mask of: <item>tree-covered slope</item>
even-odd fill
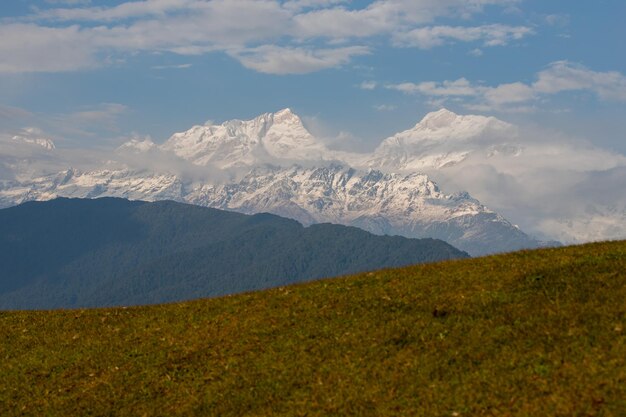
[[[313,279],[387,267],[465,257],[464,253],[441,241],[430,239],[422,240],[373,235],[356,228],[325,224],[305,228],[295,221],[265,214],[251,216],[168,201],[150,203],[111,198],[96,199],[58,199],[46,202],[32,202],[0,210],[0,309],[125,305],[157,303],[228,294],[265,288]]]
[[[377,271],[353,276],[220,298],[157,306],[84,310],[1,312],[0,317],[0,415],[104,415],[299,416],[624,416],[626,400],[626,241],[535,251]]]

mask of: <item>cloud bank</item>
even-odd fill
[[[439,99],[436,103],[440,105],[451,99],[460,102],[468,109],[482,111],[503,111],[518,112],[531,111],[534,104],[545,97],[565,92],[589,92],[606,101],[626,102],[626,76],[616,71],[602,72],[594,71],[582,65],[566,61],[557,61],[548,65],[548,67],[536,74],[536,80],[532,83],[514,82],[491,86],[472,82],[463,77],[455,80],[412,82],[388,84],[386,88],[407,94],[423,96],[432,99]]]
[[[544,129],[532,128],[518,128],[518,133],[504,138],[477,137],[462,145],[470,154],[463,162],[440,169],[431,169],[427,171],[447,191],[467,191],[482,202],[519,225],[525,231],[546,240],[554,239],[566,243],[580,243],[589,241],[626,238],[626,194],[620,192],[626,183],[626,156],[594,146],[586,140],[570,138]]]
[[[189,56],[220,52],[227,54],[252,70],[274,74],[302,74],[345,65],[355,58],[371,52],[370,40],[376,38],[393,47],[427,49],[453,42],[479,43],[483,47],[502,46],[534,34],[533,28],[522,26],[508,26],[500,23],[478,26],[445,26],[432,24],[439,18],[467,19],[480,13],[488,6],[503,8],[515,4],[516,0],[377,0],[359,8],[340,0],[154,0],[128,1],[115,6],[91,6],[91,2],[78,0],[51,0],[48,7],[37,9],[30,15],[4,20],[0,28],[0,55],[6,58],[0,62],[0,73],[76,71],[104,66],[111,56],[139,53],[166,52]]]

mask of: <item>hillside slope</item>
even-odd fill
[[[526,416],[622,416],[626,405],[626,241],[533,251],[381,271],[217,299],[138,308],[0,313],[0,375],[0,415],[277,415],[466,416],[489,415]]]
[[[168,201],[149,203],[110,198],[92,200],[70,199],[26,203],[20,206],[0,210],[0,309],[29,308],[33,309],[145,304],[187,300],[266,288],[319,278],[395,266],[463,257],[468,256],[444,242],[431,239],[422,240],[373,235],[357,228],[320,223],[306,228],[295,221],[268,214],[246,215]]]

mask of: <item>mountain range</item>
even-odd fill
[[[250,291],[320,278],[390,267],[469,257],[444,241],[373,235],[358,228],[327,224],[316,224],[306,228],[295,221],[268,214],[247,215],[169,201],[151,203],[114,198],[82,199],[58,199],[42,202],[30,202],[0,210],[0,309],[47,309],[159,303]]]
[[[166,199],[247,213],[268,212],[295,219],[306,225],[327,222],[356,226],[374,233],[442,239],[473,255],[479,255],[542,246],[541,242],[529,236],[506,219],[465,192],[446,193],[425,174],[425,170],[453,166],[481,151],[493,156],[502,153],[514,154],[521,150],[511,145],[488,146],[484,149],[475,148],[476,138],[506,138],[516,133],[513,126],[492,117],[461,116],[444,109],[427,115],[412,128],[388,138],[372,153],[355,153],[332,150],[308,131],[300,118],[289,109],[267,113],[248,121],[234,120],[218,124],[208,123],[174,135],[159,146],[149,139],[129,141],[118,147],[113,158],[82,169],[67,166],[61,170],[49,170],[39,175],[21,171],[19,162],[4,163],[5,176],[0,182],[0,208],[31,200],[46,200],[59,196],[89,198],[107,196],[153,201]],[[52,156],[56,150],[31,140],[27,146],[37,146]]]

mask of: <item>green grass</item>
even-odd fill
[[[104,415],[333,416],[337,415],[408,416],[626,416],[626,241],[533,251],[382,271],[247,294],[178,304],[130,308],[0,313],[0,415]]]

